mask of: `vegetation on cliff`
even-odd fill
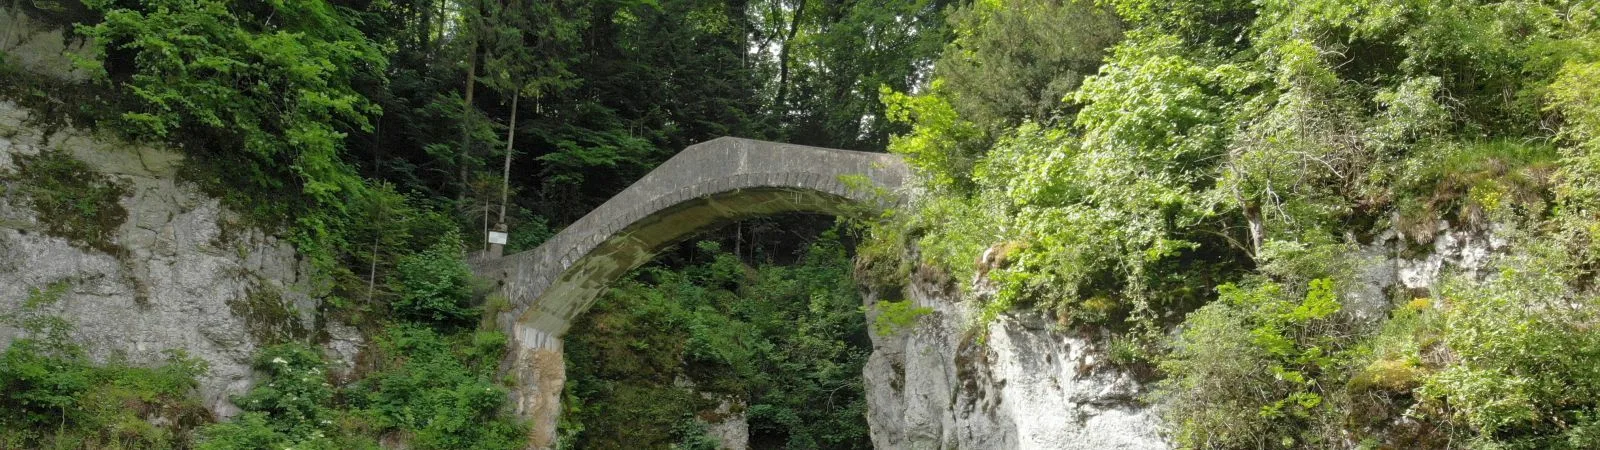
[[[1042,309],[1066,327],[1105,327],[1122,332],[1120,363],[1154,365],[1162,378],[1152,399],[1162,409],[1175,443],[1185,448],[1441,448],[1593,448],[1594,372],[1600,360],[1584,331],[1594,325],[1595,233],[1595,70],[1600,39],[1600,6],[1592,2],[1344,2],[1124,2],[978,2],[955,14],[985,17],[961,22],[927,92],[885,94],[894,116],[914,127],[890,145],[924,173],[930,195],[883,237],[917,245],[925,262],[968,277],[981,271],[998,289],[984,296],[991,317],[1016,308]],[[1439,287],[1423,292],[1393,288],[1375,312],[1345,304],[1363,294],[1362,249],[1380,245],[1405,258],[1432,244],[1442,224],[1509,242],[1488,273],[1448,275]],[[1022,33],[1034,23],[1006,19],[1066,7],[1078,17],[1116,16],[1125,31],[1113,46],[1104,36],[1112,27],[1059,28],[1070,40],[1104,51],[1098,68],[1029,65],[1041,50],[1034,42],[982,39],[989,33]],[[1021,114],[998,127],[981,91],[1029,89],[1021,80],[1042,78],[1075,86],[1051,112]],[[1006,75],[1007,69],[1033,71],[1032,77]]]
[[[143,367],[116,360],[98,364],[91,360],[82,344],[72,341],[69,323],[39,311],[59,300],[69,284],[55,283],[40,289],[33,289],[21,310],[0,314],[0,325],[22,329],[29,335],[13,341],[0,355],[0,448],[186,448],[194,442],[190,429],[211,422],[210,413],[194,396],[195,376],[206,371],[205,362],[188,357],[180,350],[171,351],[167,362],[157,367]]]

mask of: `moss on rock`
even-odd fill
[[[126,183],[97,172],[86,163],[60,151],[44,151],[34,155],[16,155],[17,170],[0,175],[0,179],[15,187],[13,193],[19,193],[27,206],[36,211],[39,220],[48,234],[68,239],[74,246],[96,250],[119,257],[125,256],[128,251],[114,240],[117,229],[127,220],[128,212],[118,201],[129,193]]]
[[[229,310],[236,316],[244,318],[247,330],[258,345],[272,345],[290,342],[305,342],[311,337],[310,333],[302,326],[299,315],[295,308],[284,300],[282,293],[273,288],[259,285],[250,289],[244,297],[228,301]]]

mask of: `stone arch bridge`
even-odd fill
[[[480,257],[473,265],[478,276],[496,281],[496,288],[510,303],[494,317],[511,342],[501,369],[514,380],[512,396],[516,413],[532,420],[530,446],[539,448],[552,446],[564,373],[560,342],[572,323],[612,283],[671,245],[710,227],[745,218],[791,212],[809,212],[842,215],[871,211],[902,201],[902,186],[909,174],[899,156],[794,145],[725,137],[690,146],[537,248],[501,258]]]

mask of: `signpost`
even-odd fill
[[[493,229],[487,232],[487,241],[489,244],[489,255],[493,258],[498,258],[503,256],[504,247],[508,240],[507,226],[503,223],[497,223]]]

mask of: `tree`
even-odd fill
[[[892,1],[799,2],[793,5],[777,1],[757,11],[772,11],[767,15],[789,20],[766,19],[782,26],[769,25],[771,33],[786,37],[778,54],[777,100],[773,104],[783,140],[804,144],[872,151],[885,149],[890,134],[899,130],[897,123],[887,120],[885,105],[878,100],[878,89],[884,85],[901,92],[924,88],[929,79],[927,68],[937,56],[947,36],[944,14],[945,0],[898,0]]]
[[[510,170],[517,127],[517,118],[521,97],[531,96],[538,100],[546,93],[571,88],[575,83],[566,63],[565,55],[571,52],[571,44],[577,40],[576,22],[567,17],[571,8],[559,2],[524,0],[509,0],[492,5],[487,18],[486,55],[485,67],[488,87],[512,97],[503,158],[499,223],[505,224],[510,182]]]
[[[1070,119],[1077,106],[1065,100],[1100,66],[1105,50],[1123,38],[1121,20],[1106,8],[1085,0],[1022,0],[1002,2],[977,2],[954,9],[949,20],[956,35],[936,64],[935,75],[946,81],[946,93],[955,109],[965,118],[994,131],[1017,125],[1024,119],[1046,123],[1065,117]]]

